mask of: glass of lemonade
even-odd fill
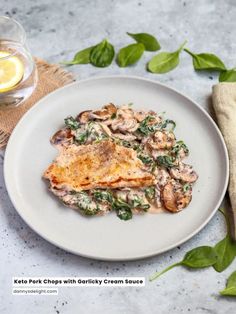
[[[11,18],[3,16],[0,16],[0,109],[4,109],[13,108],[19,105],[31,95],[35,88],[37,81],[37,71],[35,63],[32,56],[29,51],[26,44],[26,35],[22,26],[15,20]]]

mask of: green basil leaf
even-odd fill
[[[90,55],[90,63],[97,67],[106,67],[110,65],[112,63],[115,53],[113,45],[111,45],[106,39],[94,47],[92,49]]]
[[[225,289],[221,291],[220,292],[221,295],[232,296],[236,296],[236,271],[234,271],[230,276],[227,281],[227,284]]]
[[[195,248],[188,252],[186,254],[181,264],[188,267],[193,268],[202,268],[214,265],[217,261],[217,255],[213,247],[207,246],[201,246],[196,248]]]
[[[172,265],[163,270],[163,271],[155,273],[155,274],[148,279],[152,281],[171,269],[175,267],[180,265],[185,266],[191,268],[202,268],[214,265],[216,263],[217,259],[217,255],[214,249],[214,248],[207,246],[202,246],[195,248],[190,251],[186,253],[183,260]]]
[[[219,76],[219,82],[236,82],[236,69],[232,69],[230,70],[222,71]]]
[[[132,44],[120,49],[120,50],[117,57],[117,62],[120,67],[125,67],[129,65],[131,65],[137,62],[141,57],[142,56],[145,49],[144,45],[140,43],[135,43],[137,44]]]
[[[156,51],[160,49],[161,47],[159,43],[155,37],[154,36],[147,33],[139,33],[135,34],[127,32],[127,34],[139,43],[142,43],[144,46],[146,51]]]
[[[234,259],[236,255],[236,243],[232,241],[229,234],[227,234],[225,238],[216,244],[214,248],[218,257],[217,262],[213,265],[214,269],[218,272],[222,272],[223,271],[231,264]]]
[[[61,62],[62,64],[69,65],[83,64],[87,64],[90,63],[90,56],[91,50],[92,50],[94,46],[91,46],[76,53],[72,61],[65,62]]]
[[[166,73],[174,69],[178,66],[179,62],[179,56],[186,42],[184,42],[180,47],[179,49],[173,52],[162,52],[158,54],[151,59],[148,64],[148,70],[153,73],[157,73],[161,74]]]
[[[188,54],[192,56],[194,70],[204,70],[217,71],[226,70],[226,68],[224,64],[216,55],[208,53],[204,53],[196,54],[185,48],[184,51],[188,53]]]

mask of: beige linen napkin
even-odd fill
[[[236,240],[236,83],[219,83],[213,87],[213,105],[217,119],[219,127],[223,135],[228,151],[229,155],[230,167],[230,174],[229,185],[228,189],[231,206],[228,212],[229,216],[229,220],[232,233],[232,237]]]
[[[37,101],[46,95],[54,90],[74,81],[73,75],[63,69],[59,65],[53,64],[49,64],[45,61],[41,59],[37,58],[35,59],[38,73],[38,82],[36,88],[31,97],[17,107],[7,110],[0,110],[0,149],[6,146],[6,145],[11,133],[19,120]]]

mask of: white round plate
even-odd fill
[[[6,184],[9,195],[16,209],[20,215],[31,228],[48,241],[70,252],[84,256],[104,260],[129,260],[142,258],[161,253],[177,246],[189,239],[202,229],[211,218],[218,208],[225,194],[228,181],[228,158],[226,148],[222,137],[214,122],[204,110],[191,100],[178,92],[157,82],[135,77],[121,76],[111,76],[79,81],[55,91],[38,102],[21,120],[16,127],[9,141],[6,152],[4,170]],[[98,108],[109,102],[119,105],[133,103],[134,109],[153,110],[157,112],[166,112],[165,116],[176,121],[177,125],[175,132],[178,139],[184,140],[190,150],[190,156],[187,161],[193,165],[199,175],[199,179],[193,188],[193,198],[191,204],[179,214],[164,213],[156,214],[134,215],[133,220],[123,221],[117,218],[115,212],[103,217],[84,217],[75,211],[64,206],[48,191],[46,182],[41,178],[43,172],[57,155],[56,149],[50,145],[49,139],[63,124],[64,118],[70,115],[77,115],[80,111]]]

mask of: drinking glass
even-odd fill
[[[13,19],[5,16],[0,16],[0,109],[4,109],[13,108],[19,105],[29,97],[35,89],[37,82],[37,69],[33,58],[26,44],[26,35],[24,30],[20,23]]]

